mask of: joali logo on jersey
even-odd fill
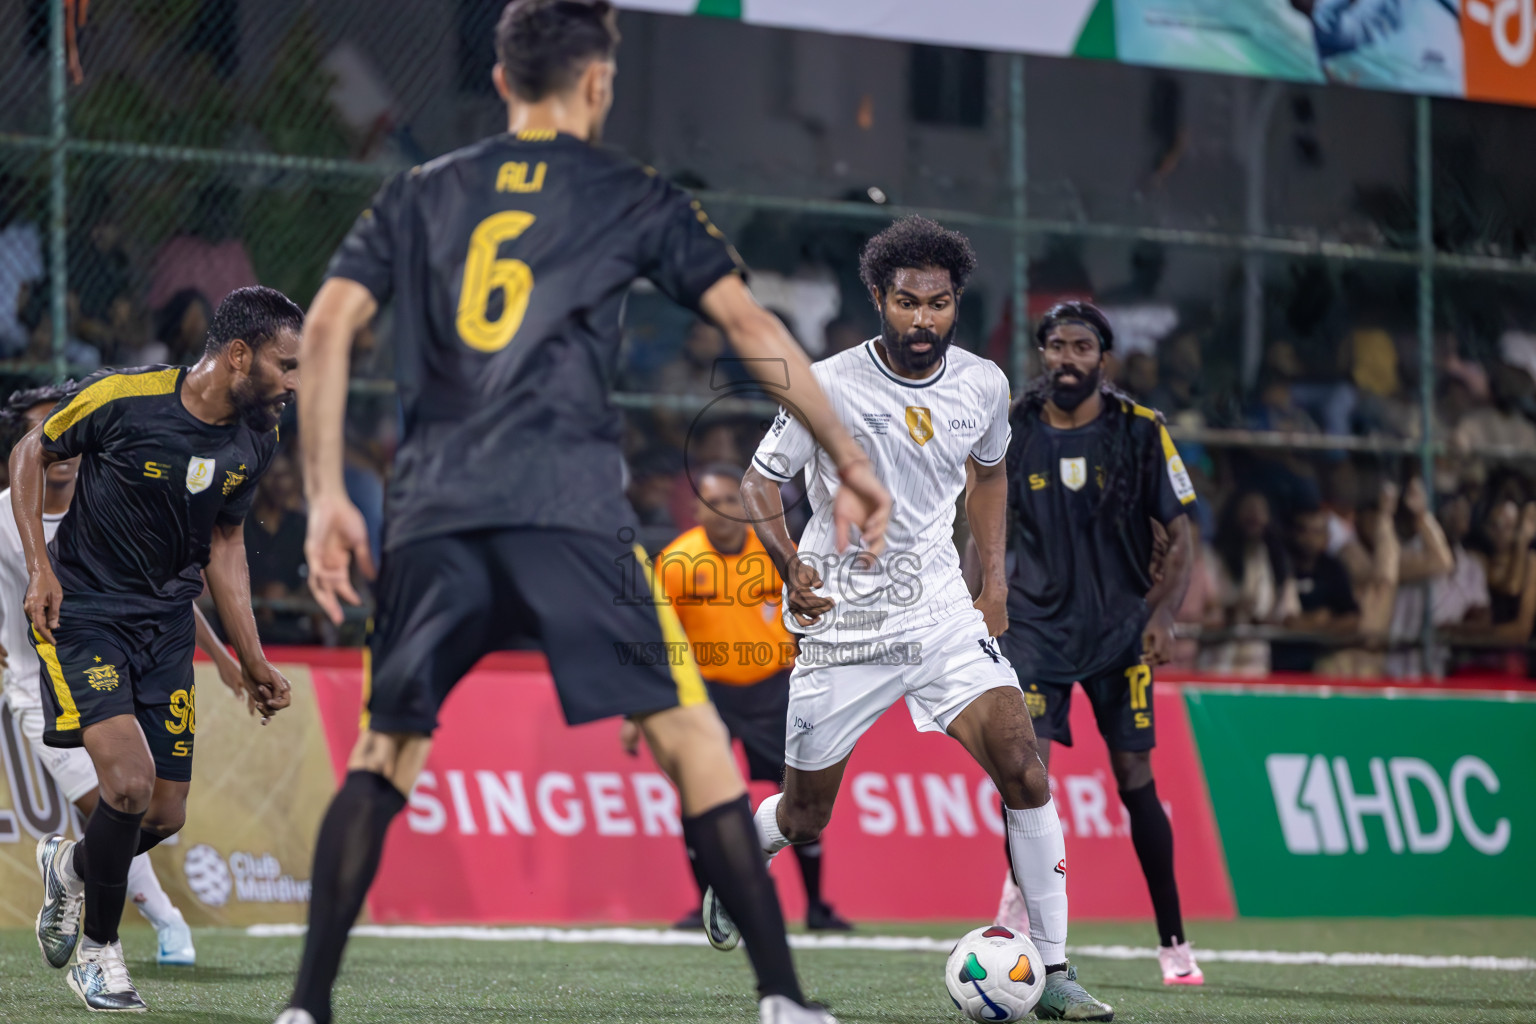
[[[186,481],[187,490],[194,494],[199,493],[207,489],[213,480],[215,469],[215,460],[211,458],[195,457],[189,458]]]
[[[921,446],[934,437],[934,431],[931,413],[928,408],[908,406],[905,412],[905,418],[909,433],[915,442]]]
[[[1087,479],[1087,466],[1086,457],[1060,458],[1060,475],[1064,486],[1073,491],[1081,490],[1085,486]]]
[[[1510,843],[1511,827],[1508,817],[1497,817],[1488,830],[1474,817],[1468,796],[1472,782],[1489,794],[1497,794],[1501,784],[1491,765],[1477,756],[1465,755],[1455,760],[1445,780],[1429,762],[1417,757],[1370,758],[1366,766],[1370,781],[1369,791],[1358,788],[1347,758],[1300,754],[1270,754],[1264,761],[1287,850],[1294,855],[1365,853],[1370,849],[1363,820],[1370,816],[1379,819],[1391,853],[1437,854],[1447,849],[1457,829],[1475,851],[1491,857],[1502,853]],[[1415,789],[1429,797],[1428,805],[1415,801]]]

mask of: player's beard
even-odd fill
[[[882,344],[889,360],[896,369],[910,373],[916,373],[930,369],[941,361],[952,343],[958,327],[957,320],[943,337],[926,328],[916,328],[903,334],[898,333],[881,314]],[[926,342],[930,347],[925,351],[912,351],[912,345]]]
[[[1079,406],[1100,387],[1101,377],[1100,367],[1096,365],[1085,377],[1074,368],[1062,367],[1051,373],[1050,394],[1052,403],[1065,412],[1071,412]],[[1065,372],[1071,372],[1077,380],[1072,383],[1063,382],[1062,378]]]
[[[277,398],[267,398],[268,391],[267,380],[255,374],[238,378],[231,384],[230,397],[236,411],[250,428],[259,433],[265,433],[277,426],[290,396],[289,392],[281,392]]]

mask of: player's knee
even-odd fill
[[[817,801],[791,803],[786,797],[779,805],[779,822],[782,833],[790,843],[798,845],[815,842],[819,838],[829,821],[832,809],[830,804]]]
[[[179,832],[185,823],[185,806],[177,808],[151,808],[140,827],[162,840],[167,839]]]
[[[128,762],[99,767],[98,774],[102,798],[114,809],[131,814],[145,813],[149,808],[153,795],[155,781],[152,766]]]
[[[1119,790],[1128,792],[1141,788],[1153,782],[1150,751],[1114,751],[1111,755],[1112,768]]]
[[[1049,779],[1048,774],[1033,741],[1026,743],[1021,743],[997,764],[999,791],[1006,806],[1019,809],[1044,806],[1050,800]]]

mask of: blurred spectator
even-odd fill
[[[1172,303],[1159,298],[1158,291],[1166,264],[1166,254],[1162,244],[1142,240],[1133,246],[1130,255],[1130,277],[1126,282],[1103,291],[1096,299],[1114,327],[1116,352],[1127,361],[1137,355],[1155,356],[1159,342],[1173,333],[1179,325],[1179,313]]]
[[[199,192],[184,231],[166,241],[154,259],[147,303],[152,312],[158,313],[179,293],[189,289],[200,293],[213,309],[233,290],[259,283],[243,243],[235,236],[240,214],[240,193],[227,185],[209,183]]]
[[[1123,389],[1133,398],[1141,404],[1148,404],[1158,389],[1158,365],[1155,356],[1147,353],[1136,353],[1127,357],[1122,364],[1119,381]]]
[[[1491,504],[1481,526],[1480,556],[1484,566],[1489,595],[1490,619],[1489,640],[1509,646],[1513,650],[1495,660],[1510,674],[1525,675],[1525,648],[1536,622],[1536,552],[1531,551],[1531,543],[1536,537],[1536,503],[1526,503],[1523,508],[1514,500],[1499,498]]]
[[[1175,617],[1176,624],[1183,626],[1196,626],[1202,629],[1220,629],[1224,624],[1224,610],[1218,599],[1219,582],[1217,574],[1218,557],[1209,543],[1203,539],[1202,532],[1196,517],[1191,517],[1192,555],[1191,575],[1188,589]],[[1187,670],[1197,668],[1200,645],[1198,638],[1184,637],[1176,640],[1172,667]],[[1161,531],[1161,526],[1154,526],[1154,532]]]
[[[28,330],[22,321],[21,313],[28,305],[34,290],[45,278],[41,236],[36,225],[22,219],[11,207],[18,186],[8,178],[0,178],[0,357],[13,357],[27,349],[30,339]]]
[[[627,496],[636,513],[641,529],[639,541],[648,552],[658,552],[680,532],[672,511],[672,498],[677,479],[683,476],[681,456],[674,450],[661,447],[647,450],[635,458],[631,465]]]
[[[663,394],[709,396],[716,387],[730,383],[733,378],[717,375],[717,364],[730,353],[725,337],[718,327],[700,318],[693,323],[684,339],[680,357],[662,368],[655,379],[655,389]],[[726,368],[721,366],[722,375]]]
[[[1500,363],[1490,374],[1491,405],[1479,407],[1465,414],[1451,431],[1450,442],[1453,452],[1464,455],[1479,448],[1491,446],[1507,446],[1528,450],[1536,449],[1536,426],[1520,412],[1520,406],[1536,398],[1536,382],[1523,370]],[[1481,483],[1487,476],[1486,468],[1479,458],[1463,458],[1463,481],[1470,483]]]
[[[1355,515],[1355,534],[1337,553],[1348,571],[1360,614],[1359,631],[1366,646],[1336,653],[1329,661],[1329,671],[1337,675],[1372,678],[1382,675],[1385,653],[1381,646],[1388,634],[1394,610],[1400,565],[1400,547],[1395,526],[1401,492],[1392,480],[1382,480],[1375,497],[1363,500]]]
[[[1404,581],[1399,590],[1393,618],[1393,633],[1412,640],[1422,627],[1426,588],[1432,605],[1433,624],[1445,639],[1485,637],[1491,617],[1487,580],[1482,563],[1468,552],[1464,543],[1471,529],[1472,505],[1466,494],[1453,494],[1443,498],[1440,504],[1439,521],[1454,566],[1447,577],[1412,586]],[[1446,675],[1449,653],[1443,642],[1433,646],[1427,673],[1419,648],[1406,648],[1393,652],[1387,659],[1387,675],[1400,678]]]
[[[827,350],[824,356],[828,357],[858,346],[868,339],[857,323],[847,319],[837,319],[826,327]]]
[[[1262,493],[1247,490],[1231,500],[1223,512],[1214,545],[1217,555],[1218,602],[1225,611],[1225,624],[1230,627],[1282,624],[1299,613],[1300,607],[1294,578],[1281,536],[1271,517],[1270,504]],[[1201,653],[1201,668],[1239,675],[1262,675],[1270,671],[1270,644],[1268,640],[1236,639],[1215,645]]]
[[[299,475],[288,453],[279,451],[258,484],[245,530],[245,538],[252,596],[262,602],[286,602],[306,598],[304,543],[307,526]],[[262,640],[274,643],[309,643],[318,637],[311,615],[289,608],[257,607],[256,616]]]
[[[72,238],[68,254],[69,301],[71,332],[94,347],[109,359],[126,339],[133,314],[129,257],[122,244],[121,231],[115,220],[104,215],[95,218],[84,238]]]
[[[1429,512],[1427,493],[1421,478],[1414,477],[1405,488],[1396,525],[1400,545],[1398,582],[1388,637],[1394,644],[1411,643],[1421,637],[1426,604],[1442,580],[1450,576],[1456,566],[1454,553],[1440,525]],[[1389,653],[1385,666],[1387,674],[1399,677],[1425,674],[1419,651],[1404,648]],[[1434,602],[1435,625],[1443,625],[1440,600],[1436,595]],[[1430,673],[1440,675],[1444,672],[1443,658],[1437,655]],[[1446,621],[1460,621],[1460,614]]]
[[[1289,545],[1300,611],[1286,622],[1287,628],[1314,634],[1347,635],[1358,631],[1360,614],[1348,573],[1341,561],[1328,553],[1328,517],[1319,506],[1299,510],[1292,515],[1289,533]],[[1316,642],[1276,642],[1272,651],[1272,667],[1275,671],[1312,672],[1333,650]]]
[[[154,357],[143,362],[160,362],[175,365],[190,365],[200,357],[213,311],[206,297],[194,289],[184,289],[176,294],[155,316],[155,340],[147,347],[146,354],[152,351]]]

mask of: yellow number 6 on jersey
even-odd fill
[[[534,223],[535,215],[519,211],[505,211],[488,217],[477,225],[470,238],[457,312],[456,325],[461,338],[471,348],[484,352],[496,352],[507,346],[515,335],[525,316],[534,282],[531,268],[522,260],[496,258],[501,244],[518,237]],[[491,295],[498,289],[504,294],[500,315],[494,321],[486,316]]]

